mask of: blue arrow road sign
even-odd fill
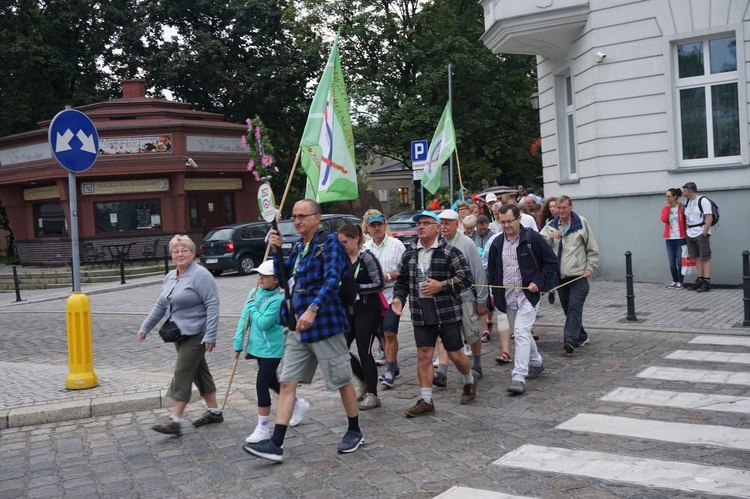
[[[412,162],[426,161],[428,152],[428,140],[416,140],[411,142],[411,156]]]
[[[92,121],[84,114],[76,110],[68,109],[57,114],[51,122],[48,135],[52,153],[57,161],[65,168],[72,172],[83,172],[92,166],[96,160],[99,147],[98,133]]]

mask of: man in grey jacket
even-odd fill
[[[587,343],[589,339],[582,323],[584,303],[589,291],[588,279],[599,264],[599,253],[596,241],[587,220],[573,211],[573,203],[569,196],[564,195],[557,197],[558,216],[543,228],[541,233],[557,256],[558,262],[558,273],[561,287],[557,290],[566,318],[564,329],[564,351],[569,354],[573,354],[577,348]]]

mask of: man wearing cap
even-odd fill
[[[408,247],[401,260],[391,308],[397,316],[402,314],[404,304],[408,296],[418,356],[418,375],[420,386],[420,397],[414,406],[403,411],[407,417],[416,417],[434,413],[435,407],[432,397],[433,370],[432,360],[437,339],[441,339],[449,357],[463,376],[464,387],[460,402],[467,405],[476,399],[477,379],[471,374],[471,363],[462,350],[463,342],[461,334],[462,307],[460,293],[465,289],[469,289],[473,283],[472,273],[466,260],[458,249],[450,245],[440,234],[440,220],[434,212],[425,211],[412,217],[417,224],[417,241]]]
[[[696,269],[697,277],[695,282],[691,285],[686,286],[686,290],[702,292],[710,291],[711,261],[711,254],[710,239],[713,214],[711,203],[705,196],[699,195],[696,184],[688,181],[682,188],[683,194],[687,199],[684,209],[684,213],[687,227],[686,232],[686,243],[689,256],[696,260]]]
[[[495,219],[493,207],[497,202],[497,196],[493,193],[489,193],[485,196],[486,210],[485,214],[489,219],[492,223]]]
[[[473,241],[458,230],[459,224],[457,211],[449,210],[444,210],[440,214],[442,236],[447,240],[449,244],[459,249],[469,265],[474,281],[477,286],[463,290],[460,295],[462,304],[462,320],[461,331],[465,342],[470,346],[473,358],[472,369],[472,375],[480,380],[483,376],[481,361],[482,338],[480,332],[480,316],[486,315],[488,295],[487,279],[477,247]],[[437,371],[434,375],[433,384],[440,387],[447,387],[447,367],[448,356],[443,346],[439,344],[439,363]]]
[[[370,214],[367,219],[368,231],[371,237],[369,241],[365,243],[365,247],[373,253],[380,262],[384,275],[385,286],[383,292],[389,304],[392,303],[395,280],[398,275],[398,266],[405,251],[405,247],[399,239],[387,235],[388,229],[386,221],[382,213],[376,212]],[[394,380],[400,376],[400,370],[397,363],[399,317],[390,308],[381,321],[380,327],[384,343],[386,362],[386,368],[381,378],[381,384],[388,388],[392,388],[395,384]]]

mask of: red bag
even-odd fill
[[[382,291],[378,293],[380,298],[381,304],[381,311],[382,317],[386,315],[390,307],[390,306],[383,292]]]
[[[681,267],[681,271],[682,275],[691,275],[696,274],[696,260],[688,255],[687,246],[683,246],[682,250]]]

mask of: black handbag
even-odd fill
[[[159,330],[159,334],[164,342],[170,343],[179,341],[182,336],[181,332],[178,326],[172,321],[169,319],[164,323]]]

